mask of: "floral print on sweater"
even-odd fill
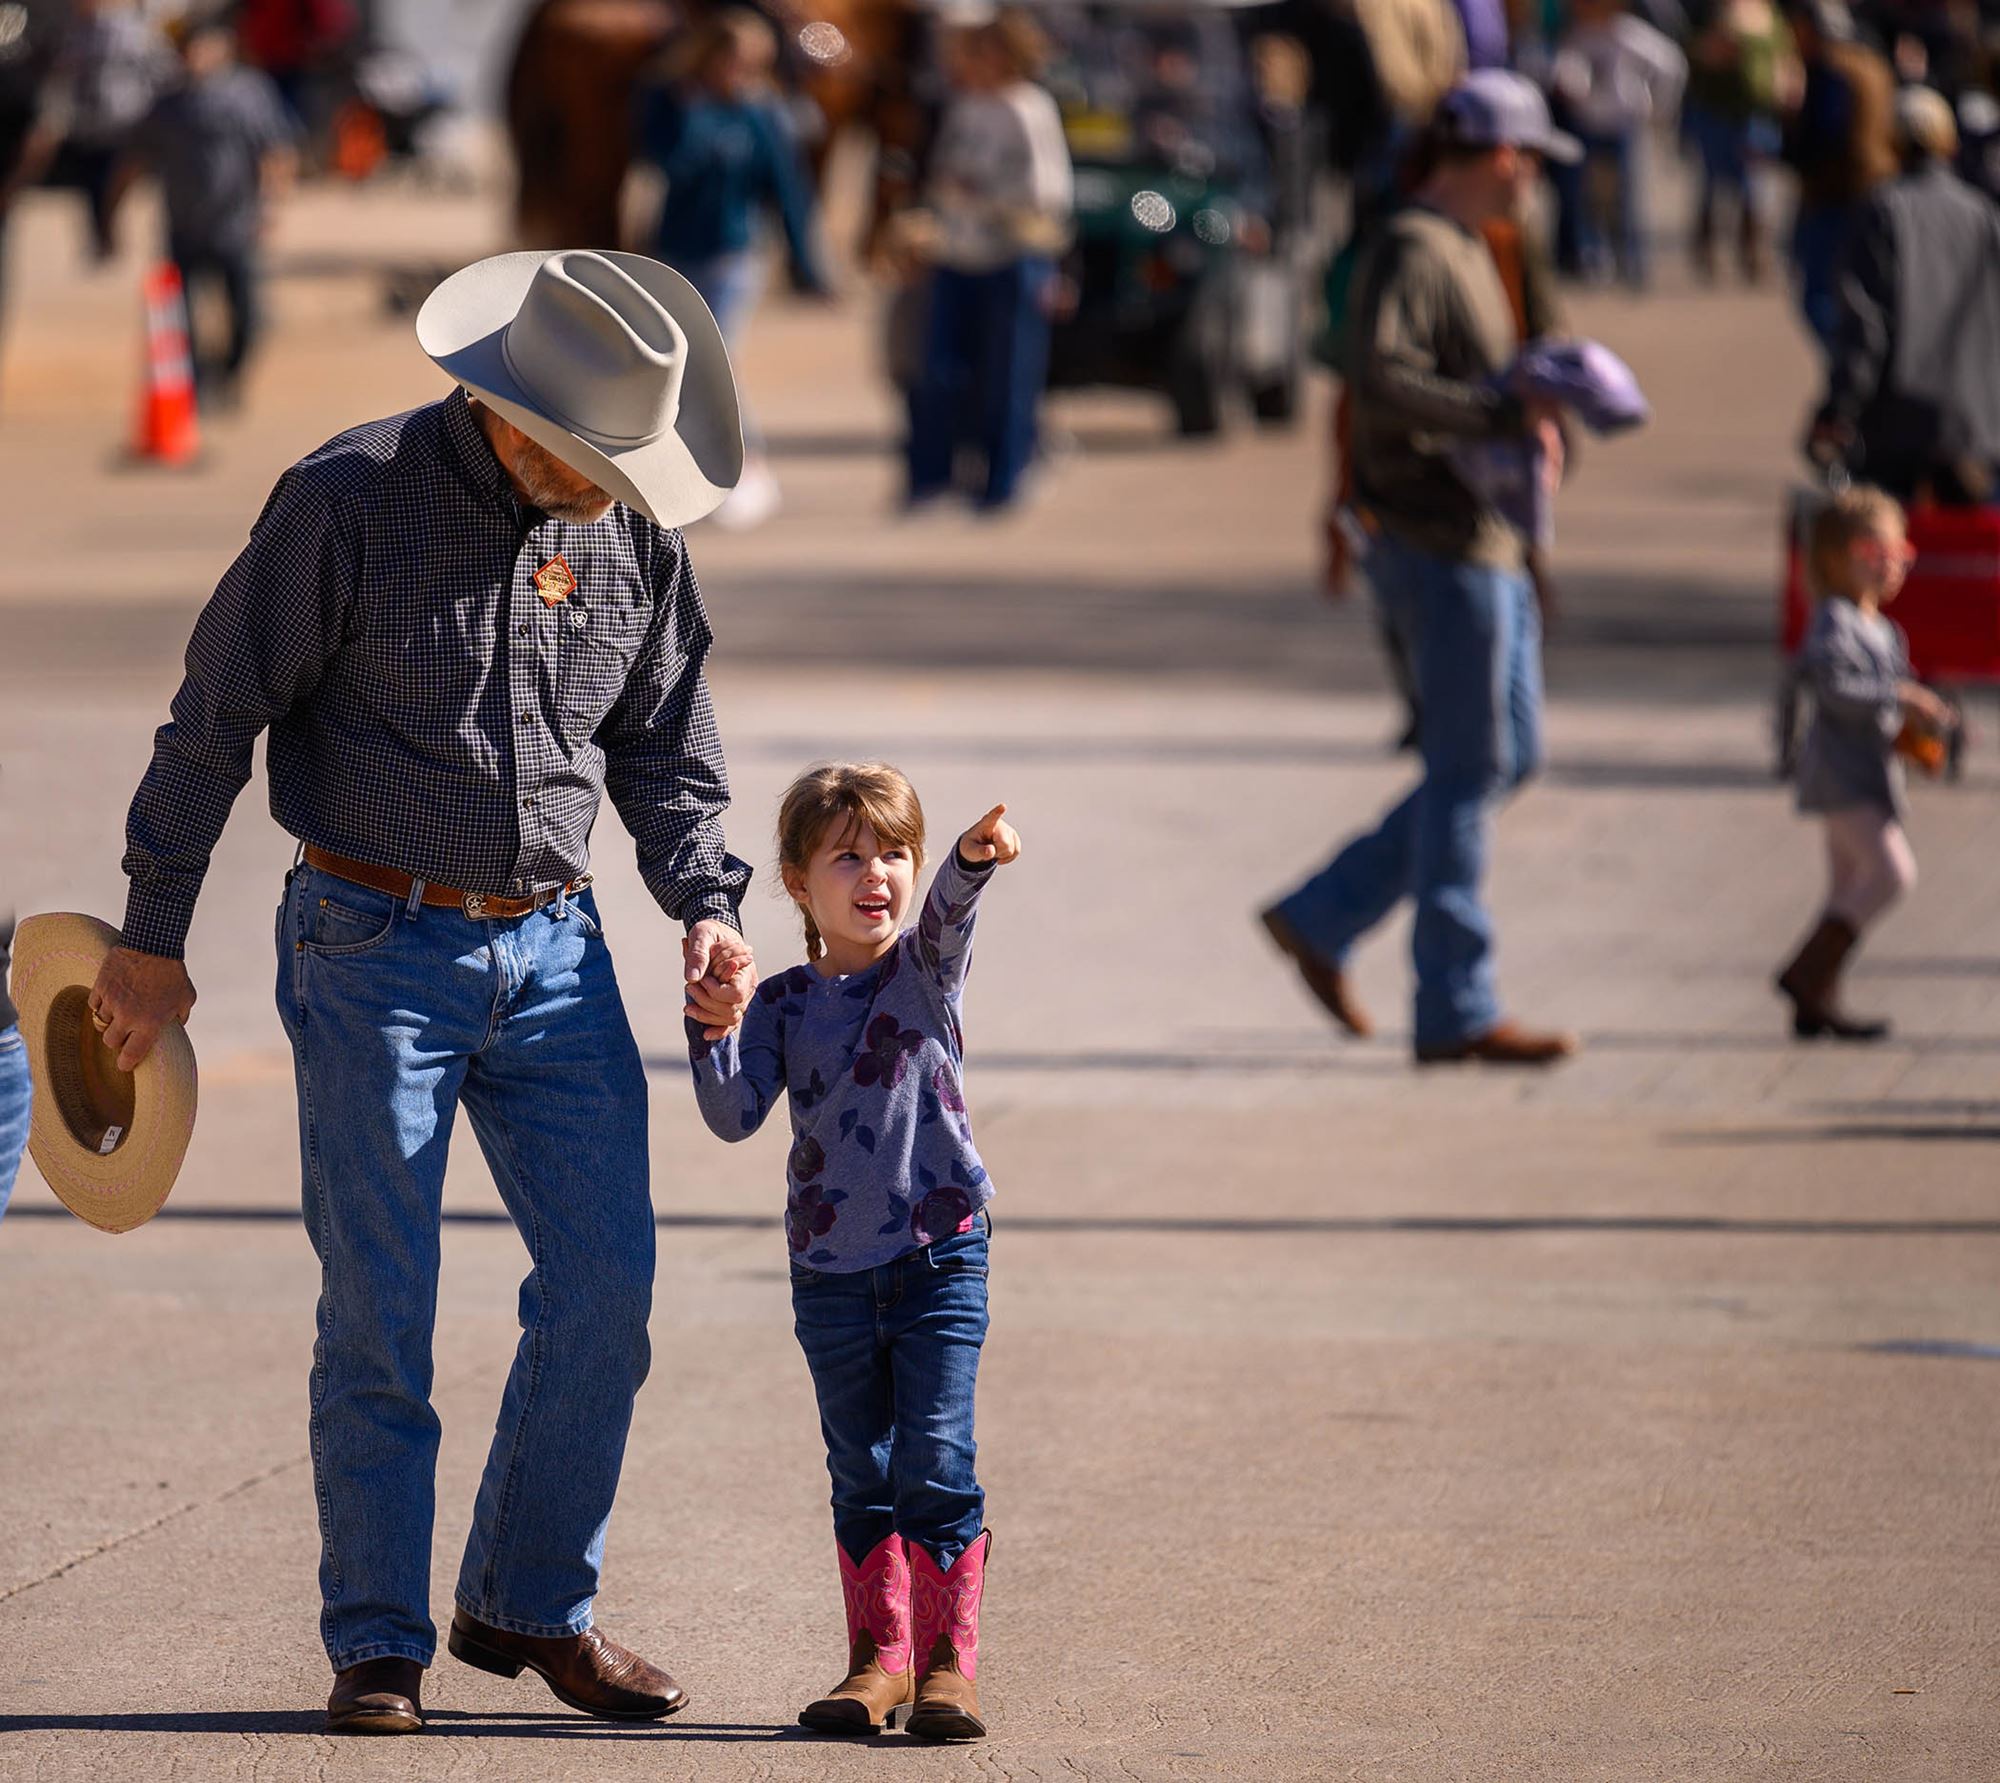
[[[993,1195],[990,1181],[974,1147],[962,1084],[963,1044],[960,1011],[979,896],[993,868],[967,868],[953,847],[938,871],[917,921],[872,968],[831,978],[806,964],[762,982],[738,1032],[711,1044],[689,1023],[690,1053],[699,1106],[710,1129],[725,1140],[742,1140],[758,1130],[781,1094],[789,1097],[794,1142],[787,1161],[786,1235],[793,1258],[817,1270],[841,1274],[870,1269],[964,1228]]]

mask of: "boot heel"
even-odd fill
[[[518,1677],[523,1669],[522,1661],[476,1641],[453,1627],[448,1636],[448,1650],[460,1661],[488,1673],[509,1679]]]

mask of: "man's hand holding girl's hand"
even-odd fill
[[[996,806],[962,835],[957,844],[958,857],[965,865],[976,866],[987,863],[1005,866],[1018,858],[1022,847],[1019,835],[1005,820],[1006,805]]]
[[[702,1025],[705,1040],[720,1040],[739,1025],[758,982],[753,950],[742,936],[721,922],[704,918],[689,933],[684,941],[685,1016]]]

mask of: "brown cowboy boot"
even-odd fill
[[[1886,1020],[1849,1017],[1839,1007],[1838,981],[1845,962],[1859,939],[1856,931],[1847,920],[1827,914],[1776,979],[1776,988],[1792,1003],[1794,1036],[1805,1039],[1827,1036],[1843,1041],[1872,1042],[1887,1038],[1892,1028]]]
[[[1576,1038],[1568,1033],[1532,1031],[1508,1020],[1479,1035],[1450,1044],[1419,1046],[1414,1055],[1419,1065],[1473,1062],[1514,1066],[1548,1066],[1573,1056],[1579,1048]]]
[[[985,1568],[990,1548],[990,1532],[983,1531],[945,1573],[920,1542],[907,1542],[912,1580],[912,1630],[918,1672],[914,1706],[904,1727],[917,1739],[940,1741],[976,1740],[986,1736],[975,1681],[978,1661],[979,1619]]]
[[[392,1656],[364,1661],[338,1671],[328,1700],[326,1730],[330,1734],[399,1734],[420,1731],[423,1725],[420,1702],[424,1667],[414,1660]]]
[[[1314,953],[1276,906],[1262,912],[1260,920],[1277,948],[1293,960],[1305,985],[1348,1034],[1364,1039],[1373,1033],[1373,1021],[1351,992],[1344,969],[1327,962]]]
[[[849,1648],[848,1675],[835,1689],[800,1712],[799,1724],[821,1732],[848,1735],[876,1734],[893,1723],[897,1710],[913,1700],[910,1565],[901,1536],[891,1533],[858,1564],[836,1543],[845,1608]]]
[[[448,1639],[450,1653],[465,1663],[502,1677],[515,1678],[526,1667],[539,1675],[561,1701],[585,1713],[613,1720],[652,1720],[676,1712],[687,1704],[686,1693],[669,1674],[614,1642],[594,1628],[577,1635],[553,1638],[521,1635],[482,1624],[461,1609],[455,1612]]]

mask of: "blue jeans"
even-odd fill
[[[476,1502],[456,1601],[479,1621],[519,1633],[556,1638],[587,1629],[636,1390],[646,1375],[655,1232],[649,1191],[646,1082],[589,894],[518,919],[473,921],[456,909],[410,908],[406,902],[302,866],[293,873],[278,918],[277,1003],[294,1051],[301,1126],[304,1219],[322,1268],[311,1390],[311,1448],[321,1529],[322,1638],[336,1670],[381,1655],[429,1662],[436,1643],[428,1603],[439,1422],[430,1404],[443,1176],[455,1114],[463,1105],[532,1262],[519,1294],[521,1336]]]
[[[17,1025],[0,1029],[0,1216],[5,1214],[28,1137],[32,1102],[32,1088],[25,1046]]]
[[[857,1563],[892,1531],[923,1545],[946,1571],[984,1526],[984,1496],[975,1476],[974,1403],[977,1366],[988,1326],[987,1281],[990,1223],[983,1213],[971,1228],[870,1270],[835,1274],[791,1264],[795,1330],[811,1370],[828,1454],[835,1535],[844,1551]]]
[[[1801,205],[1793,225],[1792,254],[1798,301],[1803,318],[1825,352],[1832,353],[1839,320],[1838,276],[1858,208],[1843,204]]]
[[[1054,268],[1047,259],[1027,257],[992,272],[972,273],[941,267],[932,278],[922,367],[910,400],[908,495],[913,502],[947,492],[952,485],[955,455],[961,440],[978,446],[985,456],[986,480],[980,506],[994,510],[1010,503],[1035,452],[1037,408],[1048,374],[1050,323],[1044,302]]]
[[[1574,242],[1575,270],[1597,277],[1615,271],[1630,283],[1643,284],[1647,275],[1646,212],[1647,196],[1644,182],[1642,133],[1637,128],[1623,135],[1580,134],[1585,156],[1578,164],[1554,167],[1554,177],[1560,202],[1574,216],[1569,238]],[[1597,202],[1600,169],[1608,169],[1614,236],[1608,240]]]
[[[756,249],[748,249],[738,252],[720,254],[704,260],[680,264],[678,268],[708,306],[732,356],[740,350],[743,328],[761,297],[764,281],[764,260]],[[762,452],[765,440],[738,395],[746,448],[753,454]]]
[[[1493,929],[1481,893],[1493,806],[1535,772],[1540,762],[1540,619],[1527,576],[1431,555],[1386,535],[1372,547],[1366,566],[1383,611],[1416,667],[1424,774],[1418,785],[1372,831],[1349,842],[1324,870],[1283,900],[1279,910],[1304,943],[1329,962],[1344,962],[1352,946],[1408,896],[1414,900],[1415,1044],[1421,1048],[1456,1044],[1489,1031],[1501,1018],[1492,965]]]

